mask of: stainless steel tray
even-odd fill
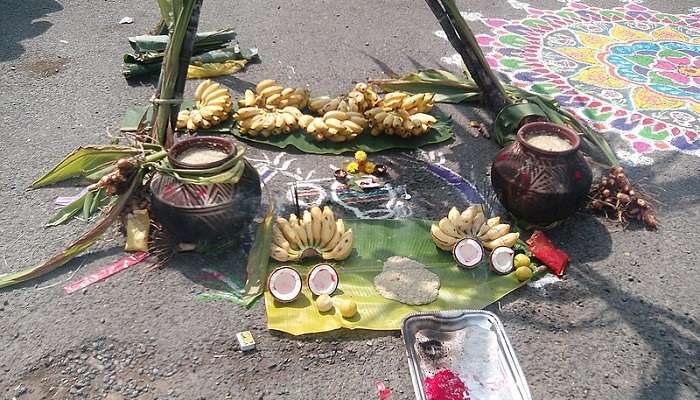
[[[460,377],[468,389],[471,400],[532,400],[529,388],[501,322],[495,314],[480,310],[460,310],[440,312],[413,314],[404,319],[401,330],[409,361],[409,366],[417,400],[427,400],[423,386],[424,379],[442,369],[450,369]]]

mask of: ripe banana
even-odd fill
[[[486,248],[491,249],[501,246],[513,247],[519,238],[519,233],[510,233],[511,225],[502,223],[499,216],[486,219],[483,205],[472,205],[460,213],[454,206],[449,212],[448,216],[431,225],[431,236],[434,243],[441,249],[447,251],[451,251],[453,246],[461,239],[469,237],[474,237],[481,241]]]
[[[342,142],[355,139],[359,136],[368,125],[368,122],[360,112],[346,112],[334,110],[326,112],[322,117],[315,118],[308,116],[303,116],[300,120],[300,126],[306,129],[306,132],[318,141],[323,141],[328,140],[334,142]]]
[[[280,109],[287,107],[293,107],[300,109],[305,108],[309,100],[309,94],[308,90],[301,88],[285,88],[279,85],[274,80],[268,79],[260,82],[256,85],[255,91],[249,89],[245,91],[244,96],[239,102],[239,107],[253,107],[255,106],[271,110]]]
[[[238,121],[240,132],[252,136],[263,136],[267,137],[271,135],[287,134],[299,128],[299,120],[313,117],[309,116],[305,116],[297,107],[287,106],[281,109],[268,109],[254,106],[240,108],[233,116]]]
[[[348,229],[342,236],[339,241],[336,245],[331,251],[322,253],[322,258],[326,260],[343,260],[349,257],[349,256],[352,251],[352,246],[353,240],[352,229]]]
[[[323,115],[331,111],[350,112],[356,112],[363,113],[367,110],[375,106],[379,101],[379,97],[370,85],[363,83],[358,83],[350,92],[345,95],[334,98],[327,96],[321,96],[309,99],[308,108],[317,115]]]
[[[178,116],[176,129],[186,129],[190,131],[195,131],[199,129],[209,129],[219,124],[227,119],[231,110],[232,104],[231,96],[228,89],[210,80],[206,80],[199,85],[195,91],[195,96],[196,104],[193,110],[181,110]]]
[[[328,207],[321,208],[313,207],[309,210],[305,210],[300,221],[294,213],[287,219],[281,217],[277,218],[272,233],[271,257],[279,262],[295,261],[311,255],[317,255],[327,260],[341,260],[349,257],[352,251],[352,230],[346,230],[342,219],[336,219],[332,210]]]

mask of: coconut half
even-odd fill
[[[268,288],[271,294],[277,301],[285,303],[292,302],[298,297],[301,292],[302,286],[302,280],[300,274],[292,268],[283,266],[276,269],[271,273],[268,279]]]
[[[505,275],[511,273],[514,269],[514,257],[515,253],[513,249],[508,247],[502,246],[493,250],[490,256],[490,269],[495,273],[501,275]]]
[[[459,265],[466,269],[471,269],[477,267],[484,257],[484,249],[478,240],[471,238],[464,238],[457,242],[453,248],[453,257]]]
[[[308,282],[310,291],[317,296],[324,294],[331,295],[337,289],[339,281],[338,279],[338,275],[335,269],[329,264],[322,263],[315,266],[308,274]]]

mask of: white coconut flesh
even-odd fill
[[[278,300],[284,302],[292,302],[300,294],[302,287],[302,280],[298,272],[290,268],[279,268],[270,275],[269,282],[269,289],[271,294]]]
[[[453,251],[453,255],[456,261],[461,265],[468,268],[473,267],[480,263],[483,260],[484,252],[483,248],[476,239],[469,238],[465,238],[456,243]]]
[[[513,262],[514,260],[514,252],[511,248],[505,247],[498,247],[492,251],[490,259],[492,268],[498,273],[503,274],[507,274],[511,272],[514,268]]]
[[[336,289],[338,285],[338,277],[337,273],[333,267],[327,264],[319,264],[312,269],[308,276],[309,290],[315,295],[327,294],[328,295],[332,294]]]

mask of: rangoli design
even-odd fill
[[[514,21],[492,18],[479,18],[493,30],[491,35],[479,35],[478,39],[491,66],[506,76],[513,85],[551,96],[601,131],[616,131],[639,154],[660,150],[674,150],[700,157],[700,13],[674,15],[657,12],[638,4],[629,3],[612,9],[601,9],[578,2],[572,2],[560,10],[541,10],[528,6],[522,7],[528,14],[526,18]]]

